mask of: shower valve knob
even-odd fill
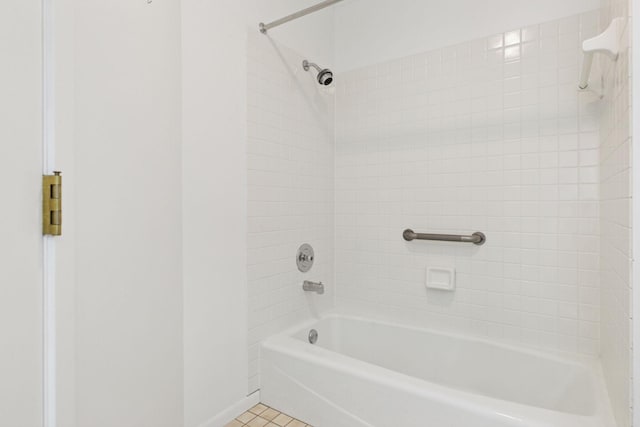
[[[313,257],[312,255],[308,255],[303,253],[301,253],[299,257],[299,260],[303,262],[308,261],[313,261]]]

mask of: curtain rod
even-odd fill
[[[299,18],[320,10],[339,2],[343,0],[325,0],[315,5],[302,10],[284,17],[275,21],[265,24],[261,22],[259,25],[260,32],[266,34],[269,29],[273,28],[288,22]]]

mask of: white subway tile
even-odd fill
[[[336,210],[338,223],[356,227],[358,233],[336,241],[337,304],[373,308],[382,310],[387,303],[428,317],[438,326],[563,352],[594,352],[599,335],[588,333],[600,322],[593,312],[599,277],[584,270],[598,253],[599,229],[597,221],[581,222],[581,218],[597,218],[599,191],[599,142],[597,116],[586,104],[592,101],[579,95],[574,86],[578,68],[580,19],[588,26],[589,18],[575,17],[516,30],[424,54],[425,61],[392,61],[408,75],[416,75],[426,62],[427,84],[419,92],[406,92],[402,78],[389,79],[375,109],[370,108],[370,93],[339,90],[336,101],[338,123],[345,117],[350,122],[336,127]],[[457,293],[448,306],[422,286],[424,265],[452,265],[462,272]],[[417,231],[462,233],[477,229],[487,233],[488,243],[479,248],[433,242],[402,242],[400,232],[408,226]],[[351,249],[358,235],[376,228],[384,231],[368,238],[362,252]],[[368,69],[352,70],[337,86],[364,79]],[[473,80],[457,66],[473,67]],[[378,144],[381,134],[387,142]],[[595,205],[580,205],[583,200]]]

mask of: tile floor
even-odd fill
[[[313,427],[303,422],[293,418],[263,404],[257,404],[246,412],[238,416],[232,421],[224,427],[309,427]]]

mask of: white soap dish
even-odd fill
[[[426,288],[447,291],[455,291],[455,268],[427,267],[426,278]]]

